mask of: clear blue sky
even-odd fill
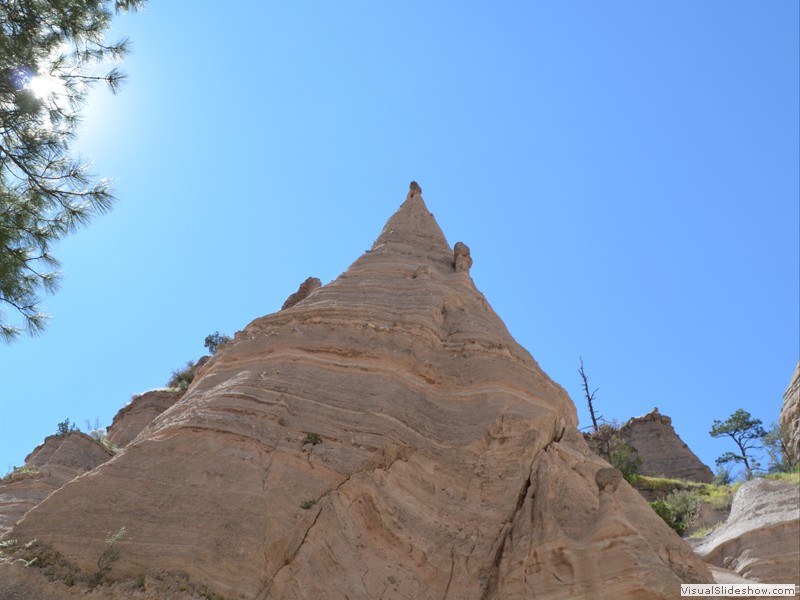
[[[589,424],[577,371],[582,355],[603,416],[624,420],[658,406],[693,450],[714,469],[714,458],[732,447],[707,435],[713,421],[743,407],[768,424],[777,419],[784,391],[800,354],[799,3],[795,0],[464,2],[240,2],[225,10],[218,4],[151,0],[145,11],[116,19],[113,36],[130,35],[135,49],[123,66],[130,79],[118,97],[99,89],[90,99],[77,149],[92,161],[95,173],[116,178],[117,208],[60,244],[56,254],[63,262],[63,288],[43,305],[54,317],[44,335],[0,347],[2,422],[0,472],[15,466],[64,419],[108,423],[133,394],[164,385],[172,370],[202,355],[204,335],[217,330],[231,334],[259,316],[273,312],[311,274],[330,282],[370,246],[415,179],[450,243],[464,241],[472,248],[474,280],[513,334],[577,403],[582,426]]]

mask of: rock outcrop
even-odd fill
[[[111,460],[54,493],[25,516],[9,535],[20,540],[38,539],[84,572],[96,569],[110,532],[126,529],[110,579],[144,577],[155,570],[181,572],[223,597],[252,599],[365,598],[488,600],[506,598],[678,598],[680,582],[712,582],[710,571],[625,481],[589,449],[578,431],[576,409],[568,396],[514,340],[465,271],[454,270],[454,252],[426,207],[418,185],[412,184],[407,200],[387,223],[374,245],[343,274],[297,304],[252,322],[211,358],[176,404],[166,410]]]
[[[51,435],[26,458],[25,467],[17,470],[0,480],[0,534],[6,532],[26,513],[52,493],[74,478],[93,469],[111,458],[112,453],[92,438],[75,430],[63,436]]]
[[[289,296],[282,306],[282,311],[297,304],[306,298],[315,290],[321,286],[321,282],[319,278],[309,277],[299,286],[298,290]]]
[[[469,271],[473,263],[470,253],[469,247],[465,244],[461,242],[457,242],[454,247],[454,267],[457,272]]]
[[[112,423],[107,432],[108,441],[115,446],[124,447],[139,435],[144,428],[148,425],[159,415],[178,401],[183,396],[183,391],[168,389],[161,389],[146,392],[133,398],[131,402],[120,410],[115,416]]]
[[[654,408],[651,412],[643,416],[631,418],[620,429],[619,434],[620,438],[635,448],[642,461],[639,473],[645,475],[678,479],[709,483],[713,480],[714,476],[710,468],[703,463],[680,438],[673,428],[671,418],[658,412],[658,408]]]
[[[780,414],[779,424],[785,453],[785,458],[789,464],[796,465],[800,464],[800,360],[797,365],[789,385],[784,395],[782,408]]]
[[[750,580],[766,583],[793,583],[800,586],[800,491],[795,483],[756,479],[742,484],[734,497],[731,513],[725,524],[714,531],[695,548],[695,552],[710,564],[728,569]]]

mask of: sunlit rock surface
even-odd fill
[[[50,436],[27,457],[23,468],[8,475],[0,481],[0,534],[8,531],[22,516],[52,493],[77,476],[91,470],[111,457],[111,452],[92,438],[78,431],[74,431],[63,436],[55,435]]]
[[[735,494],[729,518],[724,525],[713,531],[694,551],[710,564],[728,569],[748,579],[764,583],[793,583],[800,586],[800,490],[796,484],[765,479],[756,479],[743,484]]]
[[[10,534],[21,540],[39,538],[86,572],[95,569],[109,533],[126,528],[110,579],[137,578],[157,570],[179,572],[227,598],[267,599],[350,598],[440,599],[575,598],[678,598],[680,582],[712,582],[708,569],[627,483],[609,475],[608,465],[590,451],[577,430],[576,409],[565,391],[544,374],[530,354],[517,344],[471,280],[465,253],[454,253],[423,201],[415,183],[405,202],[386,225],[372,248],[336,280],[315,290],[295,305],[252,322],[205,365],[181,400],[161,414],[113,459],[59,490],[26,515]]]
[[[703,463],[699,459],[675,432],[670,417],[662,414],[656,409],[643,416],[630,419],[620,429],[619,436],[636,449],[642,461],[639,473],[645,475],[710,483],[714,476],[710,468]]]
[[[114,417],[112,425],[108,429],[108,439],[110,443],[119,447],[123,447],[137,437],[145,427],[151,423],[155,418],[178,401],[184,392],[176,390],[163,389],[149,391],[134,397],[130,403],[119,411]]]

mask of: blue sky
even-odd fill
[[[63,262],[63,288],[43,304],[54,317],[44,335],[0,347],[2,422],[0,472],[15,466],[65,418],[108,423],[133,394],[164,385],[172,370],[203,354],[203,338],[215,330],[231,334],[259,316],[274,312],[308,275],[330,282],[370,246],[415,179],[450,243],[467,242],[475,260],[471,276],[513,334],[577,403],[582,427],[589,423],[577,372],[582,355],[602,415],[623,421],[658,406],[693,450],[709,465],[731,445],[707,436],[712,422],[742,407],[768,424],[777,419],[784,391],[800,355],[799,5],[795,0],[627,1],[316,3],[239,2],[232,11],[201,1],[192,5],[152,0],[143,12],[117,18],[111,37],[130,36],[135,49],[123,66],[130,80],[117,97],[100,88],[91,95],[77,149],[100,175],[115,178],[116,209],[62,242],[56,254]]]

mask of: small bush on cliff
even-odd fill
[[[90,587],[94,587],[102,583],[110,571],[112,564],[118,560],[120,556],[116,544],[124,538],[125,534],[125,527],[123,527],[115,533],[109,533],[106,539],[106,547],[97,562],[98,570],[90,577],[89,581]]]
[[[63,437],[70,433],[74,431],[79,431],[78,427],[73,423],[72,424],[68,418],[63,421],[58,423],[56,435]]]
[[[726,465],[719,465],[717,468],[717,472],[714,477],[713,484],[719,486],[730,485],[733,481],[733,476],[732,471],[730,467]]]
[[[208,350],[211,355],[215,354],[221,346],[231,341],[231,337],[217,331],[207,336],[204,341],[204,347]]]
[[[110,442],[107,433],[107,428],[103,427],[100,423],[99,417],[96,417],[93,422],[86,418],[85,422],[89,436],[99,443],[111,453],[115,454],[119,452],[120,448],[114,444]]]
[[[23,560],[26,566],[37,568],[50,581],[62,581],[69,586],[74,584],[79,574],[77,568],[69,563],[60,553],[48,545],[34,539],[20,544],[14,544],[6,548],[8,556],[16,560]]]
[[[697,491],[683,490],[678,490],[671,493],[663,500],[659,500],[649,503],[654,511],[673,529],[681,536],[690,526],[700,499],[700,495]]]
[[[621,472],[623,476],[627,481],[631,482],[638,472],[643,462],[636,449],[626,442],[618,442],[613,448],[611,452],[611,464]]]
[[[87,430],[87,434],[98,442],[102,442],[102,440],[106,435],[107,431],[105,427],[102,426],[100,422],[99,417],[96,417],[93,423],[89,418],[84,420]]]
[[[9,482],[17,480],[26,477],[24,476],[34,475],[39,472],[38,466],[26,464],[20,467],[14,467],[12,471],[3,477],[2,481]]]
[[[761,441],[769,457],[769,464],[768,471],[770,474],[779,473],[787,473],[796,472],[800,466],[796,462],[793,452],[789,451],[790,428],[788,424],[781,426],[777,423],[773,422],[769,430],[766,430],[762,436]]]
[[[595,451],[621,472],[623,476],[628,482],[632,482],[638,473],[643,461],[634,447],[622,439],[619,433],[620,428],[616,420],[599,425],[598,430],[583,434],[584,438]]]
[[[316,433],[310,433],[306,435],[303,441],[303,445],[308,444],[316,445],[322,443],[322,439],[320,435]]]
[[[183,369],[173,371],[171,376],[167,384],[168,388],[180,390],[186,390],[194,379],[196,369],[196,365],[194,361],[189,361]]]

